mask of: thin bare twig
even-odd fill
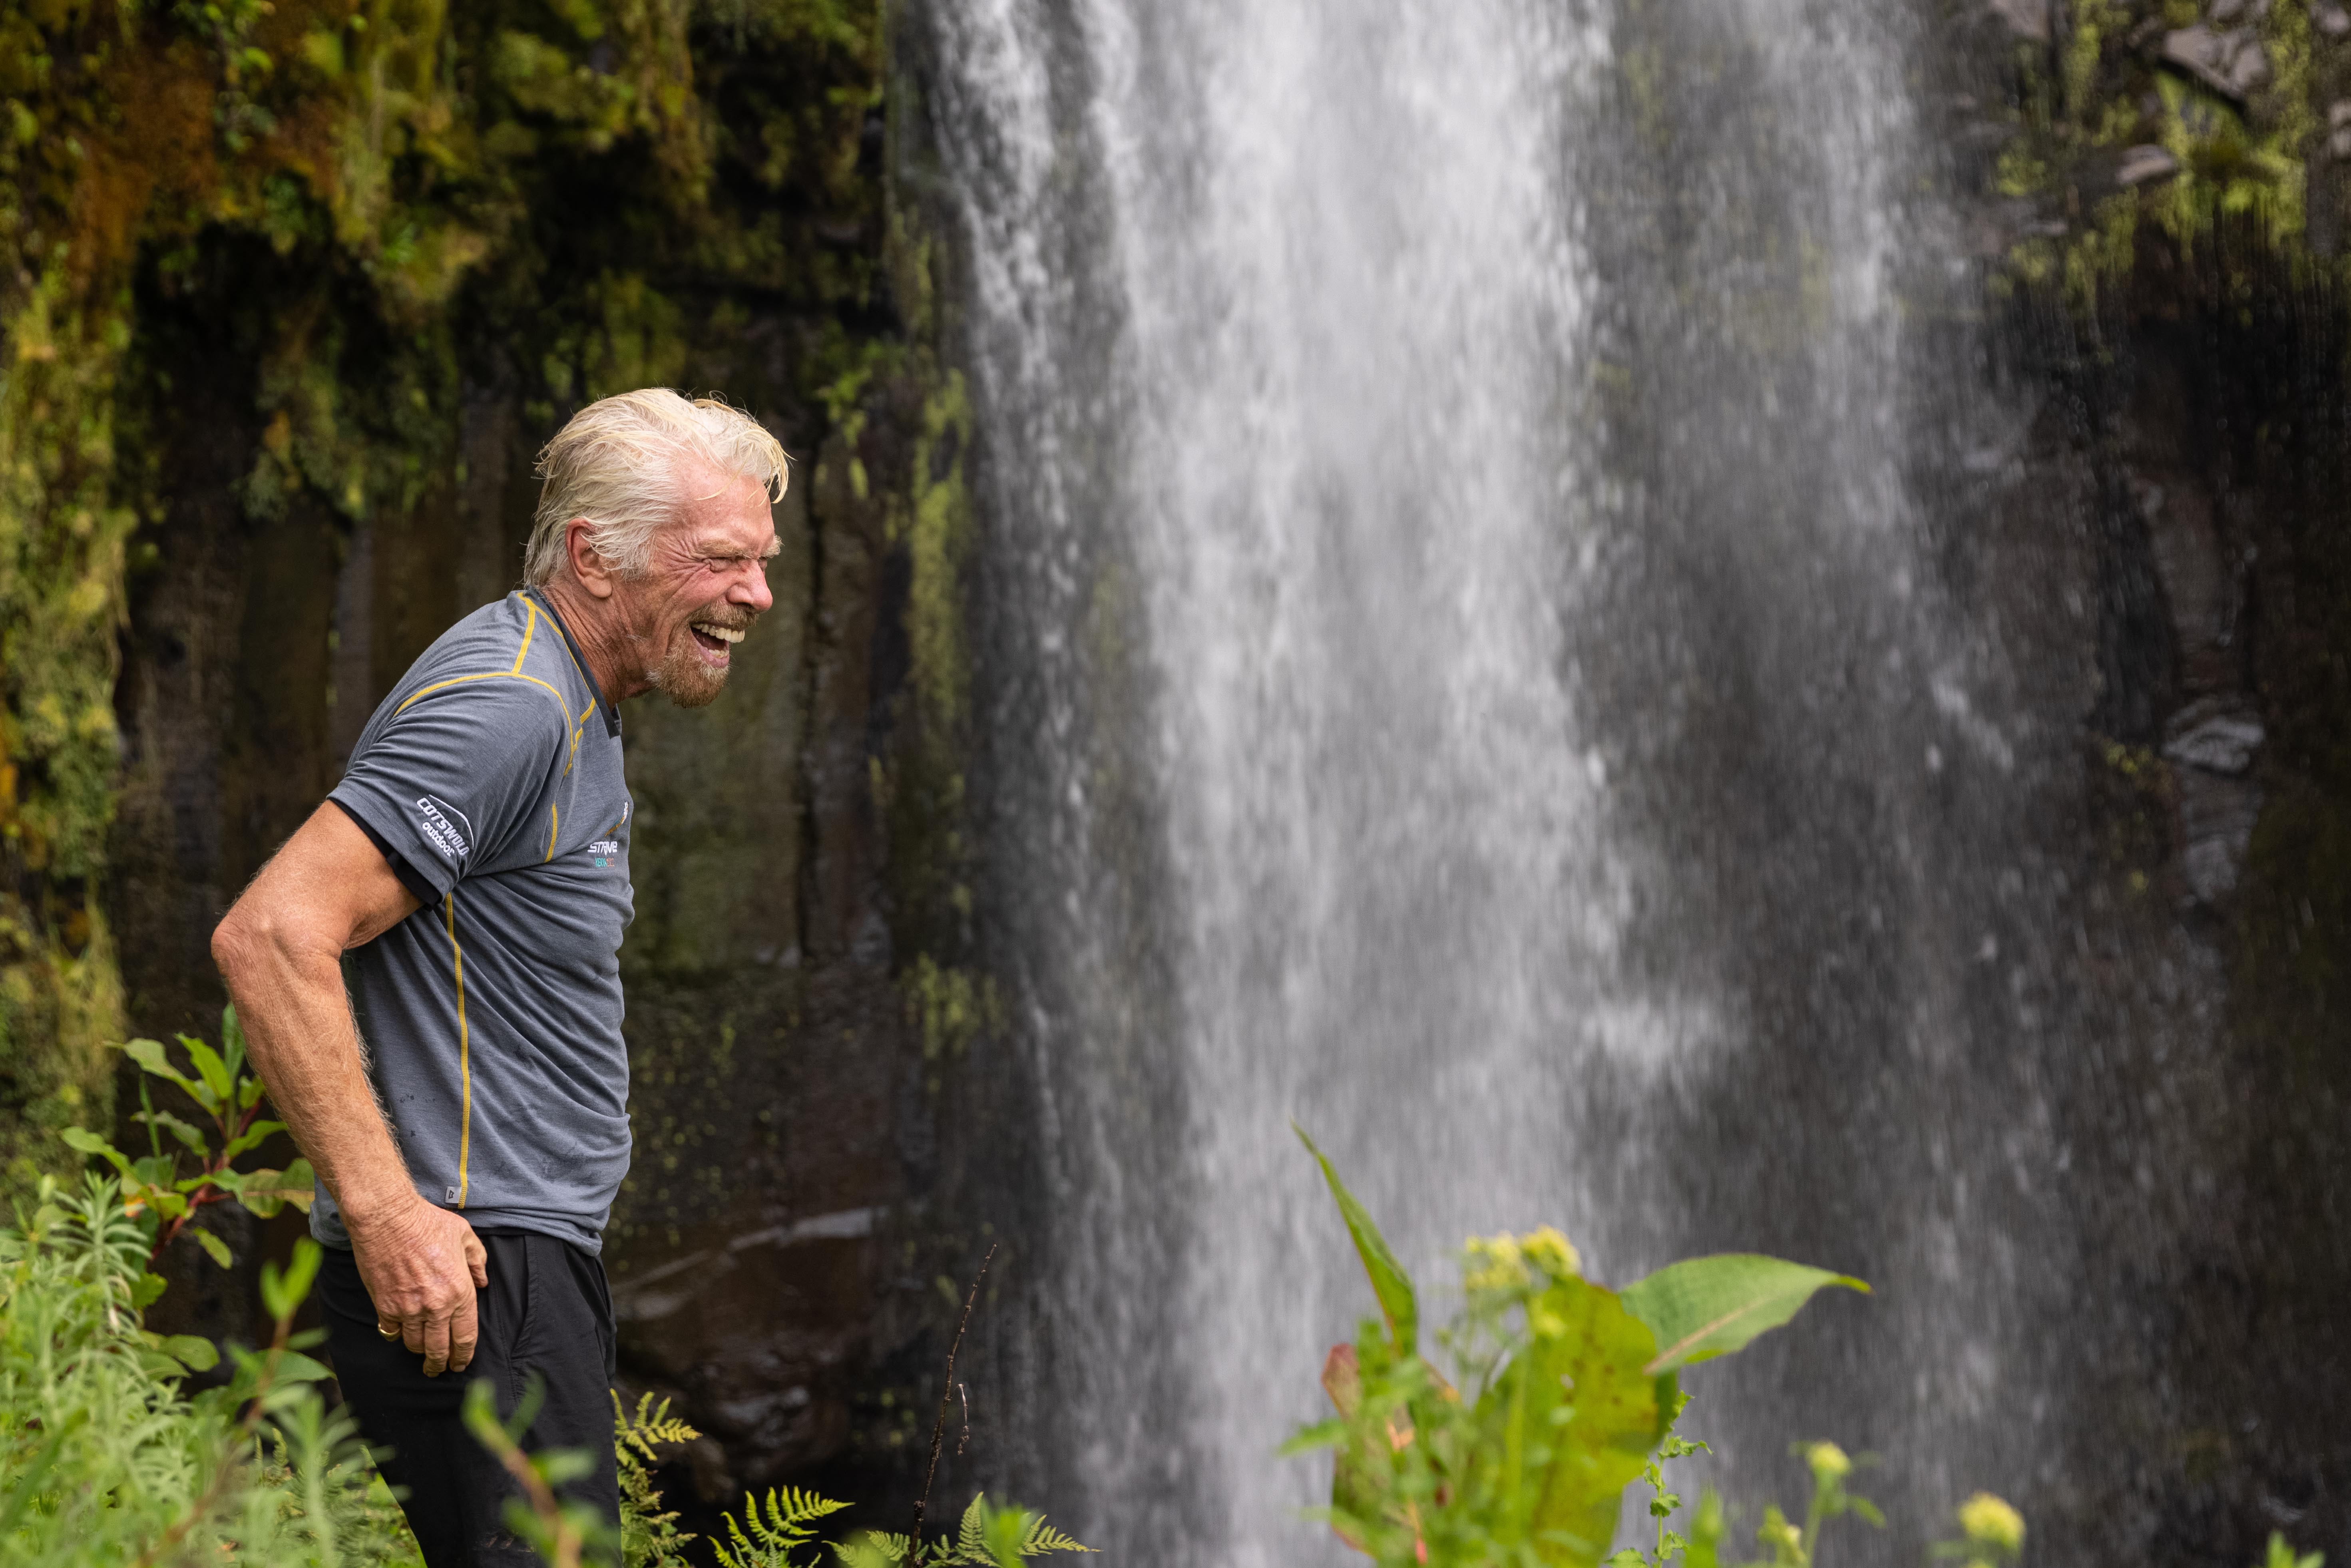
[[[944,1428],[950,1403],[958,1388],[954,1373],[956,1358],[967,1328],[979,1291],[998,1245],[992,1242],[970,1289],[948,1353],[939,1407],[933,1432],[925,1484],[914,1509],[913,1538],[918,1550],[922,1541],[926,1510],[943,1444]]]

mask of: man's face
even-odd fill
[[[683,475],[684,503],[676,520],[655,536],[643,575],[616,581],[633,654],[646,680],[683,708],[705,706],[717,696],[729,672],[732,644],[773,601],[765,579],[765,560],[779,550],[766,492],[752,479],[695,466]]]

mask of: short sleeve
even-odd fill
[[[492,677],[431,688],[371,727],[330,797],[443,895],[468,874],[497,864],[516,836],[531,827],[529,820],[565,747],[567,735],[559,700],[532,680]]]

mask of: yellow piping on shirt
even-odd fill
[[[560,694],[549,683],[533,676],[517,674],[512,672],[488,672],[480,674],[457,676],[421,689],[403,701],[394,711],[396,716],[423,696],[452,685],[477,680],[508,678],[517,679],[539,685],[562,700]]]
[[[577,755],[583,733],[584,724],[588,716],[595,711],[596,705],[592,698],[588,707],[582,710],[570,734],[569,755],[564,774],[567,779],[576,764]]]
[[[485,679],[509,678],[523,680],[540,686],[558,697],[559,703],[568,712],[568,702],[553,685],[539,678],[521,674],[521,668],[532,639],[536,619],[536,604],[526,594],[524,598],[528,616],[514,665],[510,669],[453,677],[422,688],[402,701],[394,710],[395,716],[425,695],[458,684]]]
[[[523,597],[528,615],[515,664],[509,674],[519,674],[535,630],[536,617],[536,603],[527,595]]]
[[[447,933],[452,950],[459,1040],[459,1061],[462,1092],[461,1126],[456,1207],[464,1209],[467,1199],[471,1095],[468,1029],[465,1015],[462,953],[455,934],[454,890],[444,896]]]
[[[557,807],[551,802],[550,807],[550,836],[546,860],[551,862],[555,855],[557,840],[559,830],[559,815]]]

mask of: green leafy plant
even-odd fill
[[[1823,1441],[1794,1444],[1792,1451],[1804,1461],[1813,1481],[1812,1496],[1801,1526],[1791,1521],[1776,1503],[1767,1505],[1755,1539],[1769,1555],[1750,1568],[1813,1568],[1825,1523],[1851,1514],[1882,1528],[1884,1515],[1870,1500],[1851,1492],[1846,1483],[1856,1464],[1837,1444]],[[1711,1508],[1707,1551],[1691,1550],[1689,1560],[1694,1568],[1714,1568],[1724,1521],[1721,1505],[1709,1490],[1702,1503],[1702,1511]],[[2005,1510],[2009,1506],[1985,1493],[1978,1497]],[[2022,1541],[2022,1521],[2016,1522],[2017,1540]]]
[[[1790,1319],[1823,1287],[1868,1288],[1854,1278],[1757,1255],[1724,1255],[1677,1262],[1619,1293],[1583,1278],[1574,1248],[1556,1229],[1472,1239],[1463,1265],[1464,1308],[1434,1339],[1459,1375],[1458,1387],[1421,1353],[1416,1291],[1371,1218],[1302,1130],[1348,1228],[1382,1312],[1326,1358],[1322,1381],[1337,1416],[1300,1432],[1284,1451],[1333,1450],[1335,1467],[1328,1521],[1342,1539],[1384,1565],[1414,1568],[1477,1564],[1592,1568],[1606,1558],[1623,1494],[1629,1483],[1650,1473],[1663,1496],[1662,1462],[1696,1450],[1686,1441],[1667,1448],[1685,1403],[1677,1384],[1680,1368],[1736,1351]],[[1659,1512],[1658,1563],[1684,1544],[1663,1528],[1678,1498]]]
[[[1606,1559],[1611,1568],[1666,1568],[1675,1556],[1689,1552],[1691,1541],[1672,1529],[1669,1523],[1683,1500],[1668,1488],[1664,1471],[1666,1463],[1702,1451],[1709,1451],[1706,1443],[1668,1434],[1644,1469],[1641,1479],[1650,1489],[1651,1496],[1647,1510],[1656,1531],[1654,1551],[1645,1552],[1635,1547],[1625,1547]],[[1703,1514],[1693,1533],[1709,1546],[1714,1537],[1707,1534]],[[1680,1396],[1682,1405],[1686,1406],[1688,1396]]]
[[[2026,1526],[2019,1511],[1995,1494],[1979,1491],[1957,1509],[1957,1519],[1961,1530],[1961,1539],[1938,1542],[1932,1550],[1935,1557],[1959,1560],[1966,1568],[2000,1568],[2021,1556]],[[2271,1538],[2270,1568],[2279,1568],[2277,1558],[2283,1538],[2274,1534]],[[2294,1568],[2290,1552],[2283,1568]]]
[[[308,1160],[298,1158],[284,1169],[235,1170],[233,1163],[284,1129],[284,1123],[257,1115],[265,1088],[250,1070],[245,1041],[233,1006],[223,1009],[221,1051],[190,1034],[177,1037],[193,1069],[193,1075],[181,1071],[160,1041],[136,1039],[120,1047],[141,1068],[141,1110],[131,1118],[147,1127],[151,1152],[135,1159],[85,1128],[68,1127],[60,1135],[71,1147],[106,1161],[116,1171],[127,1216],[153,1221],[150,1263],[183,1232],[193,1236],[220,1267],[231,1266],[228,1247],[216,1234],[192,1223],[205,1207],[233,1199],[257,1217],[270,1218],[289,1203],[307,1213],[311,1203],[313,1176]],[[211,1124],[208,1130],[153,1105],[149,1081],[162,1080],[179,1088]],[[179,1175],[183,1151],[193,1155],[199,1167],[191,1176]]]
[[[814,1522],[849,1506],[799,1488],[770,1489],[764,1501],[746,1493],[742,1521],[730,1512],[723,1518],[732,1547],[714,1540],[713,1546],[722,1568],[787,1568],[792,1553],[815,1543]]]
[[[2273,1531],[2268,1539],[2265,1560],[2260,1568],[2323,1568],[2325,1560],[2324,1552],[2298,1553],[2281,1532]]]
[[[293,1313],[308,1292],[320,1255],[305,1241],[288,1268],[264,1267],[260,1289],[276,1329],[261,1351],[232,1345],[229,1379],[192,1396],[183,1390],[187,1371],[218,1364],[215,1348],[192,1336],[166,1339],[142,1329],[139,1312],[161,1283],[144,1270],[150,1239],[126,1212],[119,1184],[93,1175],[78,1192],[46,1177],[0,1235],[0,1560],[26,1568],[154,1568],[171,1562],[231,1562],[252,1568],[374,1568],[415,1563],[415,1549],[367,1464],[348,1417],[326,1408],[314,1385],[326,1371],[305,1353],[318,1334],[292,1332]]]
[[[909,1536],[874,1532],[834,1549],[843,1568],[1017,1568],[1028,1559],[1058,1552],[1087,1552],[1092,1551],[1048,1524],[1041,1515],[1015,1506],[995,1507],[983,1493],[976,1495],[962,1518],[954,1539],[943,1535],[923,1543]],[[721,1552],[723,1568],[787,1568],[783,1556],[732,1559]]]
[[[632,1415],[622,1405],[618,1392],[612,1393],[624,1568],[686,1568],[684,1547],[697,1537],[676,1528],[677,1512],[661,1509],[661,1494],[653,1483],[652,1467],[660,1463],[662,1448],[691,1441],[701,1436],[695,1428],[670,1416],[670,1402],[664,1398],[656,1406],[650,1393],[642,1396]]]

